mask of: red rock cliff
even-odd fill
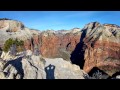
[[[110,75],[111,75],[120,70],[120,65],[119,67],[120,63],[120,27],[114,25],[110,25],[108,24],[102,25],[98,23],[94,23],[96,22],[88,24],[86,28],[87,28],[86,36],[83,41],[86,46],[85,52],[84,55],[84,61],[85,59],[84,67],[83,69],[87,72],[89,72],[93,67],[97,67],[104,71]]]
[[[35,47],[36,48],[39,48],[41,54],[45,57],[54,58],[59,57],[63,58],[67,60],[70,59],[70,55],[73,50],[74,50],[76,46],[79,42],[81,34],[81,32],[79,28],[75,28],[71,30],[66,30],[54,31],[50,30],[46,31],[40,33],[39,31],[35,30],[30,30],[30,29],[25,27],[22,23],[22,22],[14,20],[8,19],[0,19],[0,42],[1,42],[0,44],[2,48],[6,40],[10,39],[8,38],[12,38],[15,39],[16,38],[24,41],[24,45],[25,49],[29,49],[33,51]]]
[[[10,38],[16,38],[24,40],[24,45],[26,49],[29,49],[34,50],[35,47],[39,48],[40,52],[42,55],[42,56],[50,58],[55,58],[59,57],[63,58],[67,60],[71,59],[71,62],[78,65],[82,68],[87,72],[92,71],[90,70],[94,67],[97,67],[110,75],[118,71],[120,71],[120,27],[116,25],[110,24],[105,24],[101,25],[100,23],[96,22],[90,23],[86,25],[85,26],[82,30],[76,28],[71,30],[65,31],[63,30],[59,31],[55,31],[47,30],[49,31],[40,32],[36,30],[29,30],[31,29],[25,27],[22,23],[14,20],[4,19],[0,19],[0,44],[1,48],[3,46],[5,41]]]
[[[69,32],[64,33],[61,31],[63,33],[60,33],[52,31],[47,31],[43,32],[37,37],[38,36],[34,37],[33,38],[34,45],[39,44],[39,48],[42,56],[51,58],[60,57],[66,59],[70,59],[70,55],[73,50],[74,50],[76,46],[79,42],[81,33],[80,30],[80,29],[75,32],[72,32],[76,30],[72,30]],[[28,43],[27,46],[28,44],[30,48],[30,46]]]

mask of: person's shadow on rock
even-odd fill
[[[46,78],[47,79],[55,79],[54,74],[55,66],[50,64],[46,67],[45,66]]]

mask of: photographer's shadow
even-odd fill
[[[54,74],[55,66],[50,64],[46,67],[45,66],[46,78],[47,79],[55,79]]]

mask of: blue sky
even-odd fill
[[[82,28],[87,24],[90,22],[98,21],[99,22],[102,24],[107,23],[111,24],[115,24],[120,25],[120,11],[0,11],[0,18],[7,18],[14,19],[20,21],[27,27],[35,29],[44,30],[50,29],[57,30],[65,29],[67,30],[78,27],[78,28]]]

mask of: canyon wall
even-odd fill
[[[30,49],[31,50],[33,51],[36,48],[38,48],[42,56],[48,58],[62,58],[65,60],[71,60],[72,63],[75,64],[79,65],[80,67],[81,68],[87,72],[87,73],[91,71],[93,67],[97,67],[104,71],[110,75],[111,75],[120,70],[120,27],[116,25],[112,24],[101,24],[98,22],[93,22],[86,24],[84,28],[82,29],[76,28],[69,30],[63,30],[57,31],[49,30],[41,32],[42,31],[32,30],[30,29],[25,27],[22,23],[17,21],[11,20],[7,19],[9,20],[0,20],[0,44],[2,48],[3,46],[5,41],[9,38],[17,38],[24,41],[24,45],[26,50]]]
[[[84,29],[88,29],[86,31],[86,35],[84,39],[83,40],[84,44],[86,47],[84,55],[84,61],[85,59],[84,67],[83,69],[87,72],[89,72],[93,67],[97,67],[99,68],[110,75],[113,75],[114,73],[119,71],[120,69],[120,27],[116,25],[110,24],[105,24],[101,25],[101,24],[97,22],[92,22],[94,23],[90,23],[86,25]]]

